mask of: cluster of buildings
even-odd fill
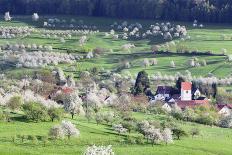
[[[175,94],[175,91],[173,91],[173,87],[169,86],[158,86],[156,93],[152,99],[151,103],[152,102],[154,103],[157,101],[163,101],[164,103],[164,108],[169,111],[170,109],[170,112],[173,106],[173,105],[177,106],[182,110],[188,107],[192,108],[198,106],[208,106],[209,102],[208,98],[205,97],[201,95],[201,93],[199,89],[192,89],[192,83],[188,82],[182,82],[181,85],[181,91],[179,94]]]
[[[173,91],[173,87],[169,86],[158,86],[156,93],[151,100],[151,103],[156,103],[156,101],[162,101],[163,103],[162,108],[163,108],[167,111],[171,111],[174,107],[178,107],[178,108],[183,110],[188,107],[191,108],[193,108],[199,106],[209,106],[209,99],[203,95],[201,93],[199,89],[193,89],[192,84],[191,82],[182,82],[181,85],[181,89],[180,93],[176,94],[175,95],[175,91]],[[232,104],[217,104],[216,107],[218,110],[218,114],[226,116],[232,114]]]

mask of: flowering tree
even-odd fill
[[[173,143],[172,132],[169,128],[165,128],[162,134],[163,136],[163,140],[166,144],[167,145],[169,143]]]
[[[146,57],[143,61],[143,66],[145,67],[149,67],[150,65],[150,63],[148,59]]]
[[[122,134],[127,132],[127,129],[122,126],[122,124],[115,124],[114,126],[113,124],[113,128],[118,134]]]
[[[190,67],[195,67],[195,60],[194,59],[190,59],[189,61],[188,59],[188,63]]]
[[[163,139],[163,135],[161,134],[160,129],[155,129],[152,125],[150,128],[146,130],[146,136],[150,141],[151,139],[152,147],[155,143],[156,144],[160,143]]]
[[[139,132],[145,136],[146,135],[146,131],[150,126],[149,122],[147,120],[143,120],[143,121],[138,123],[138,128]]]
[[[157,65],[158,63],[156,58],[152,58],[154,59],[151,59],[150,64],[153,65]]]
[[[86,97],[86,106],[91,107],[95,109],[96,109],[100,108],[103,104],[103,102],[101,102],[101,100],[97,94],[93,92],[89,92]]]
[[[64,135],[66,135],[68,138],[69,140],[71,136],[79,136],[80,132],[79,131],[74,124],[73,124],[69,121],[62,121],[61,125],[62,131],[63,129]]]
[[[10,12],[6,12],[4,17],[5,21],[9,21],[13,18],[10,16]]]
[[[75,87],[75,81],[73,77],[73,74],[72,74],[68,76],[67,79],[67,85],[70,87]]]
[[[64,137],[64,133],[62,127],[60,125],[56,125],[52,127],[49,132],[49,136],[53,139],[63,139]]]
[[[39,16],[38,13],[33,13],[32,18],[33,21],[38,21],[39,20]]]
[[[22,97],[18,95],[19,96],[14,96],[10,98],[10,99],[7,103],[7,105],[10,109],[14,111],[14,110],[18,110],[23,103],[23,101]]]
[[[83,115],[85,114],[84,110],[82,106],[83,103],[81,98],[79,96],[78,92],[76,91],[73,92],[64,96],[64,109],[69,112],[71,113],[72,119],[76,113],[77,114]]]
[[[174,61],[171,61],[170,63],[170,67],[175,68],[176,66]]]
[[[87,37],[85,36],[81,36],[83,37],[80,37],[79,41],[79,45],[82,46],[84,45],[87,40]]]
[[[111,145],[105,146],[98,146],[92,145],[94,146],[89,146],[86,150],[84,154],[85,155],[114,155],[114,151],[113,153],[112,147]]]

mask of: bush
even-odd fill
[[[136,143],[139,144],[144,144],[144,136],[143,135],[139,135],[136,139]]]
[[[57,126],[54,126],[50,129],[49,134],[50,137],[55,140],[58,139],[63,139],[64,137],[64,133],[62,127],[59,125],[55,125]]]
[[[43,146],[45,147],[48,142],[48,137],[47,136],[43,136],[42,138],[41,136],[42,143],[43,141]]]
[[[36,136],[34,135],[28,135],[28,140],[31,140],[33,144],[37,144],[38,142],[38,140]]]
[[[10,122],[10,113],[9,112],[0,110],[0,121],[5,121]]]
[[[24,143],[24,139],[25,140],[29,137],[25,135],[18,135],[18,136],[21,140],[22,143]]]
[[[192,139],[195,135],[196,136],[200,134],[200,130],[197,128],[192,128],[190,132],[190,134],[192,135]]]
[[[224,117],[220,119],[219,124],[220,127],[228,128],[232,128],[232,115],[231,115]]]
[[[122,126],[127,129],[130,134],[131,130],[135,130],[136,128],[136,123],[132,121],[124,121],[123,123],[122,121]]]
[[[147,109],[150,113],[155,114],[166,114],[167,113],[161,106],[161,104],[157,103],[155,105],[151,105],[147,107]]]
[[[95,117],[95,118],[97,125],[103,123],[104,119],[104,117],[102,113],[97,113]]]
[[[9,101],[7,103],[7,107],[14,111],[19,109],[23,103],[23,100],[21,96],[15,96],[11,97]]]
[[[181,137],[184,137],[188,135],[186,132],[186,131],[179,127],[176,127],[172,129],[172,132],[175,137],[176,137],[179,141]]]
[[[134,137],[133,139],[133,137],[128,135],[126,140],[128,144],[136,144],[136,141]]]
[[[54,119],[61,120],[63,118],[64,110],[60,108],[50,108],[48,111],[48,115],[52,121],[53,123]]]
[[[204,114],[200,115],[199,116],[196,120],[197,123],[199,123],[207,125],[211,125],[211,127],[214,123],[215,125],[215,120],[213,116],[209,115],[202,115]]]
[[[45,107],[39,103],[35,102],[31,102],[27,103],[23,105],[23,109],[27,119],[30,120],[37,122],[42,121],[46,121],[48,117],[47,112],[47,111],[46,107]]]
[[[12,138],[12,143],[15,143],[17,138],[16,135],[14,135],[10,138]]]
[[[178,120],[183,120],[183,115],[181,111],[180,112],[178,111],[172,111],[171,114],[171,116]]]
[[[175,128],[176,126],[175,122],[171,121],[162,121],[161,124],[162,128]]]
[[[5,119],[5,115],[3,111],[1,109],[0,112],[0,121],[4,121]]]

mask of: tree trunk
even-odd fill
[[[71,114],[72,120],[74,118],[74,114]]]

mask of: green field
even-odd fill
[[[111,126],[105,125],[97,125],[95,121],[93,120],[88,123],[87,118],[78,117],[71,121],[77,126],[81,133],[79,138],[73,138],[70,140],[67,139],[62,141],[59,140],[55,141],[50,140],[44,147],[43,142],[39,140],[38,143],[34,144],[30,140],[26,140],[22,143],[20,139],[18,139],[14,142],[12,142],[12,136],[17,135],[28,135],[43,136],[47,135],[50,128],[54,125],[60,122],[43,122],[39,123],[25,122],[20,120],[20,116],[16,115],[13,122],[0,122],[0,154],[5,155],[11,155],[40,154],[45,154],[49,155],[56,154],[72,154],[81,155],[88,145],[94,144],[99,145],[107,145],[111,144],[116,154],[121,155],[133,154],[136,155],[151,155],[155,154],[162,155],[184,155],[188,154],[195,155],[227,155],[232,154],[230,147],[232,143],[231,135],[232,133],[231,129],[222,129],[222,128],[206,126],[193,123],[176,122],[187,131],[189,131],[195,127],[199,128],[201,132],[201,135],[193,138],[191,136],[183,138],[180,140],[174,140],[174,144],[169,144],[167,147],[166,144],[151,146],[151,144],[135,145],[125,143],[126,134],[120,136],[111,129]],[[133,116],[139,120],[165,120],[167,116],[157,115],[149,115],[141,113],[134,113]],[[138,136],[134,131],[130,135],[135,137]]]
[[[116,21],[119,23],[125,20],[102,18],[61,16],[60,19],[66,19],[75,18],[77,22],[80,18],[87,25],[96,25],[101,32],[94,35],[88,36],[88,41],[84,47],[80,47],[78,43],[80,35],[71,39],[66,39],[66,43],[60,43],[59,39],[49,39],[43,38],[39,33],[35,33],[28,37],[15,39],[0,39],[0,44],[5,44],[6,42],[13,43],[19,43],[30,44],[35,43],[38,45],[51,45],[55,48],[59,48],[62,53],[66,51],[60,49],[67,49],[77,51],[82,51],[84,49],[90,50],[99,47],[109,50],[112,49],[114,53],[107,52],[98,58],[77,62],[77,71],[87,70],[96,67],[112,70],[118,67],[123,59],[131,62],[131,68],[127,70],[134,74],[143,69],[147,70],[149,74],[153,74],[156,72],[160,72],[164,74],[172,75],[178,72],[184,73],[185,70],[189,70],[195,76],[206,76],[210,73],[212,73],[218,77],[224,77],[231,74],[231,63],[226,61],[226,56],[200,56],[188,54],[177,54],[175,46],[170,48],[173,54],[159,54],[155,55],[150,52],[151,45],[157,45],[165,43],[160,39],[150,40],[146,39],[140,40],[114,40],[104,37],[104,33],[110,31],[110,25]],[[188,50],[211,51],[215,54],[220,54],[222,48],[227,49],[227,55],[232,54],[232,30],[230,25],[214,25],[206,23],[204,28],[200,29],[193,28],[191,23],[174,23],[177,24],[185,25],[191,38],[190,40],[180,41],[178,44],[185,46]],[[15,18],[13,22],[7,22],[1,21],[0,26],[26,26],[24,25],[33,26],[39,28],[43,25],[43,21],[45,17],[43,18],[37,23],[32,22],[30,17],[22,17],[20,16]],[[205,59],[208,65],[199,67],[191,68],[186,65],[187,60],[192,57],[196,57],[200,60]],[[158,60],[158,65],[145,68],[141,65],[144,58],[155,58]],[[126,20],[130,23],[140,22],[145,28],[158,21],[140,20]],[[131,43],[135,44],[136,48],[132,49],[130,53],[121,50],[121,46],[127,43]],[[176,64],[176,68],[171,68],[169,62],[173,60]],[[226,39],[222,41],[221,36],[226,34]],[[7,70],[10,72],[15,72],[15,70]],[[61,65],[65,70],[66,65]]]

